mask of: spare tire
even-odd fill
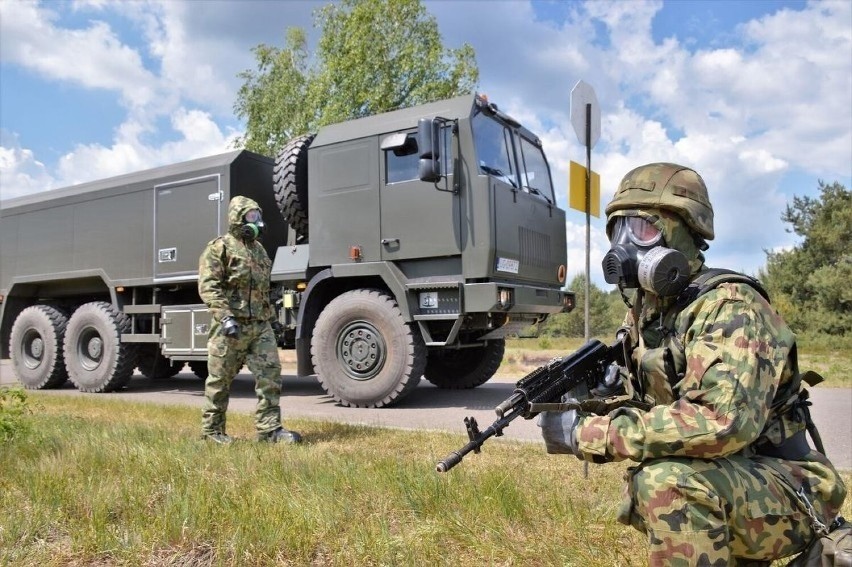
[[[308,148],[314,138],[314,134],[308,134],[290,140],[279,153],[276,159],[274,170],[274,191],[277,204],[281,213],[288,223],[296,232],[303,242],[307,242],[308,234]]]

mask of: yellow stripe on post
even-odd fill
[[[570,161],[569,180],[569,207],[583,212],[587,212],[586,195],[586,167],[576,162]],[[600,175],[592,170],[590,193],[591,207],[590,214],[596,217],[600,218]]]

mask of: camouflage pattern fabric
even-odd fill
[[[255,378],[255,390],[258,400],[255,417],[255,424],[258,432],[265,433],[273,431],[281,426],[281,416],[279,403],[281,390],[280,381],[281,369],[274,334],[268,322],[241,323],[240,337],[235,339],[221,335],[221,325],[214,321],[208,341],[208,363],[209,375],[205,383],[205,402],[202,414],[202,434],[207,435],[219,432],[226,433],[226,415],[232,381],[245,363]]]
[[[205,402],[202,419],[202,434],[225,433],[226,418],[231,382],[245,363],[255,378],[258,401],[256,411],[256,425],[259,432],[264,433],[280,428],[280,379],[281,369],[274,335],[270,324],[276,316],[269,298],[271,263],[264,248],[257,240],[245,240],[240,236],[245,213],[252,209],[260,209],[256,201],[238,195],[231,200],[228,211],[229,232],[209,243],[199,258],[199,295],[211,312],[213,321],[208,336],[208,363],[209,375],[205,384]],[[222,335],[221,320],[227,316],[234,317],[240,327],[240,335],[237,339]]]
[[[802,548],[811,534],[809,522],[793,493],[803,487],[824,522],[835,517],[847,492],[830,461],[814,450],[796,462],[757,455],[755,444],[766,426],[775,394],[788,388],[796,372],[793,351],[795,336],[762,296],[747,284],[725,283],[704,295],[679,312],[673,312],[674,300],[648,297],[639,317],[638,327],[646,347],[634,351],[635,387],[652,406],[648,411],[633,407],[618,408],[603,416],[584,416],[577,427],[578,448],[584,459],[600,462],[628,459],[643,463],[628,476],[626,499],[618,519],[649,534],[651,565],[728,565],[745,558],[760,560],[784,557]],[[789,422],[788,437],[805,426]]]
[[[269,300],[271,261],[259,240],[244,240],[240,234],[244,216],[247,211],[260,208],[254,200],[238,195],[231,200],[228,211],[229,229],[228,233],[209,242],[199,259],[199,295],[209,308],[214,319],[218,321],[228,316],[232,316],[239,320],[274,321],[275,312]]]
[[[619,185],[613,198],[604,210],[609,217],[613,212],[625,209],[666,209],[682,218],[693,231],[707,240],[714,240],[714,214],[709,198],[706,186],[700,175],[692,169],[672,163],[654,163],[637,167],[626,174]]]
[[[626,496],[618,517],[620,522],[631,525],[649,536],[649,565],[656,566],[702,565],[724,567],[731,565],[742,565],[788,556],[802,549],[812,537],[809,518],[795,503],[796,497],[787,481],[780,476],[771,465],[734,454],[728,458],[712,460],[685,458],[663,458],[646,462],[627,473]]]

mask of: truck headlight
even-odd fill
[[[504,310],[508,310],[514,303],[513,290],[509,288],[498,288],[498,295],[497,299],[498,307]]]

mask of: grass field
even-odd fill
[[[842,337],[827,339],[810,339],[806,337],[799,339],[797,347],[799,366],[802,371],[813,370],[821,374],[826,380],[818,387],[845,388],[852,388],[852,337]],[[500,375],[521,377],[554,356],[564,356],[573,352],[583,344],[584,340],[575,338],[565,339],[539,338],[535,339],[517,339],[508,341],[503,363],[498,371]],[[609,337],[598,337],[602,342],[609,344],[614,340]]]
[[[590,466],[589,478],[583,478],[583,464],[572,457],[546,456],[538,444],[496,440],[447,474],[434,473],[435,462],[465,441],[460,435],[403,431],[302,420],[290,420],[307,438],[302,446],[288,447],[241,442],[225,448],[197,440],[198,410],[93,398],[54,397],[33,393],[26,396],[30,412],[19,419],[16,436],[0,443],[0,565],[250,565],[645,565],[645,545],[642,535],[615,522],[625,464]],[[250,438],[254,429],[251,416],[230,414],[229,429],[238,436]],[[848,502],[844,514],[852,515]]]

